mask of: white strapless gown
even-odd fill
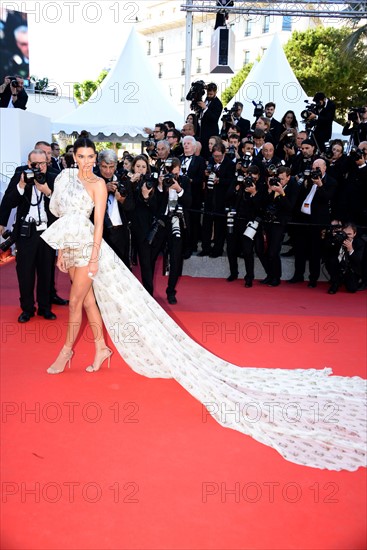
[[[216,420],[225,427],[237,430],[276,450],[286,459],[298,464],[332,470],[353,470],[366,465],[366,381],[358,377],[331,376],[331,369],[290,370],[238,367],[223,360],[209,352],[194,341],[174,322],[146,291],[135,277],[117,257],[103,240],[98,272],[93,282],[93,288],[104,323],[119,354],[135,372],[148,377],[173,378],[204,405]],[[60,218],[41,235],[53,248],[66,250],[70,265],[88,265],[93,237],[93,226],[89,219],[93,206],[93,201],[77,177],[77,170],[63,170],[57,178],[50,205],[51,211]],[[317,410],[326,412],[322,420],[308,412]],[[236,414],[228,414],[232,410]]]

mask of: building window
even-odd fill
[[[181,71],[181,75],[185,75],[185,59],[180,60],[182,61]]]
[[[159,63],[158,65],[159,69],[158,74],[158,78],[162,78],[162,73],[163,63]]]
[[[197,58],[197,68],[196,72],[199,73],[203,72],[202,71],[202,67],[201,64],[202,60],[201,58]]]
[[[181,97],[180,101],[183,102],[185,101],[185,86],[183,83],[181,86]]]
[[[270,16],[266,15],[263,20],[263,33],[267,33],[269,32],[270,20]]]
[[[151,55],[151,41],[147,41],[147,55]]]
[[[203,30],[198,30],[197,33],[197,46],[201,46],[203,43]]]
[[[247,19],[246,21],[245,19],[245,30],[244,35],[246,36],[250,36],[252,31],[252,21],[251,19]]]
[[[291,16],[283,16],[282,21],[282,31],[292,31],[292,20]]]
[[[250,51],[246,50],[245,52],[244,50],[244,59],[243,64],[244,66],[248,64],[250,61]]]
[[[159,38],[159,53],[163,53],[164,51],[164,38]]]

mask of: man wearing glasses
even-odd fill
[[[40,236],[47,227],[55,219],[49,211],[49,200],[52,194],[55,173],[48,170],[46,153],[40,149],[35,149],[29,153],[27,166],[19,167],[12,178],[7,189],[0,207],[0,233],[2,234],[12,208],[17,208],[16,221],[14,227],[14,233],[17,251],[16,262],[16,268],[20,293],[20,304],[22,312],[18,318],[18,323],[26,323],[35,315],[34,289],[37,275],[36,298],[38,307],[37,314],[48,320],[53,320],[57,317],[51,310],[51,298],[50,291],[52,279],[52,271],[55,255],[53,249],[46,244]]]

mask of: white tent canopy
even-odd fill
[[[243,84],[227,106],[228,108],[232,106],[235,101],[243,102],[244,107],[242,117],[252,120],[254,108],[252,101],[258,102],[261,101],[264,105],[269,102],[274,102],[276,106],[275,118],[280,121],[284,114],[289,110],[294,111],[299,124],[299,129],[303,128],[300,115],[301,111],[305,109],[305,100],[310,99],[305,92],[296,77],[287,59],[279,38],[276,33],[269,47],[259,62],[254,65]],[[333,125],[333,138],[341,137],[342,126],[334,122]]]
[[[145,54],[140,38],[133,27],[122,52],[115,65],[104,80],[101,85],[86,103],[82,104],[77,110],[53,122],[53,131],[57,133],[62,131],[68,134],[77,131],[87,130],[91,135],[107,138],[114,134],[121,137],[127,135],[134,137],[143,134],[143,127],[152,127],[156,123],[171,119],[179,128],[183,121],[183,114],[176,110],[158,78],[154,74],[149,60]]]

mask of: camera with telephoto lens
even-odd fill
[[[227,216],[227,230],[228,234],[233,234],[234,228],[234,223],[236,214],[236,210],[232,208],[233,209],[226,208]]]
[[[311,167],[309,166],[307,166],[303,171],[298,174],[298,185],[300,186],[304,183],[306,179],[310,177],[311,171]]]
[[[261,218],[257,217],[255,220],[248,222],[248,223],[244,232],[243,235],[253,240],[256,234],[258,229],[261,222]]]
[[[340,225],[332,225],[327,229],[325,234],[325,238],[327,241],[329,246],[334,247],[338,250],[339,250],[345,240],[348,239],[348,235],[342,230],[342,226]]]
[[[252,163],[253,158],[250,152],[246,152],[239,161],[241,167],[247,169]]]
[[[42,184],[46,183],[47,178],[45,173],[42,172],[40,168],[37,167],[37,163],[31,163],[31,165],[32,169],[27,169],[23,172],[26,185],[30,185],[31,186],[35,185],[35,182]]]
[[[159,218],[154,218],[153,221],[152,225],[147,237],[147,241],[150,246],[153,242],[160,227],[165,227],[165,222]]]
[[[214,183],[215,179],[217,176],[217,172],[213,165],[212,164],[208,164],[207,166],[207,170],[209,173],[206,186],[208,190],[213,190],[214,188]]]
[[[126,197],[128,193],[127,187],[127,183],[129,179],[129,173],[127,170],[123,170],[119,175],[118,179],[114,182],[116,185],[117,190],[121,196],[122,197]]]
[[[264,112],[264,107],[261,101],[258,102],[252,101],[253,106],[254,104],[254,108],[253,117],[255,117],[257,119],[262,116],[263,116]]]
[[[154,187],[156,187],[158,180],[158,174],[157,172],[153,172],[151,173],[147,173],[141,177],[138,183],[140,190],[144,184],[148,190],[150,190]]]
[[[349,155],[351,160],[354,161],[358,161],[363,159],[364,157],[364,151],[359,148],[355,147],[354,147],[350,150],[350,154]]]
[[[311,180],[321,179],[322,177],[322,173],[319,167],[317,167],[317,168],[310,171],[310,175],[309,176]]]
[[[330,160],[332,159],[333,155],[332,147],[332,143],[329,141],[330,142],[325,142],[325,150],[322,155],[325,159]]]
[[[226,153],[226,156],[230,159],[232,160],[235,159],[236,155],[236,147],[234,145],[230,145]]]
[[[367,113],[366,112],[366,108],[364,107],[352,107],[348,113],[348,121],[353,122],[353,123],[358,122],[358,115]]]
[[[0,249],[3,253],[10,249],[12,245],[16,242],[16,238],[15,231],[6,230],[3,234],[1,238],[5,239],[3,243],[0,244]]]
[[[190,105],[190,109],[198,113],[201,111],[201,107],[198,104],[198,102],[202,101],[206,88],[205,82],[201,80],[193,82],[187,95],[185,100],[191,101]]]

